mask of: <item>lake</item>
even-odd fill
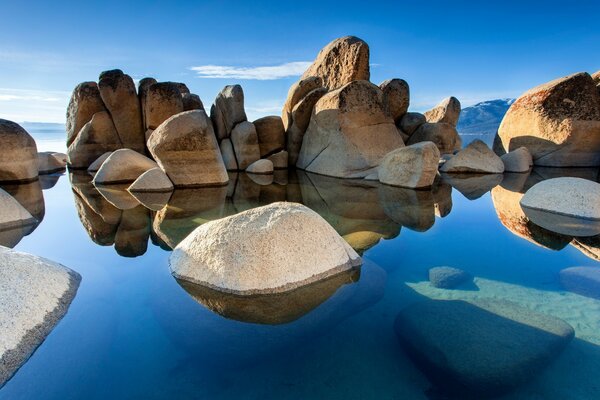
[[[5,188],[42,221],[34,231],[23,237],[18,233],[0,237],[4,244],[62,263],[82,274],[81,286],[67,314],[29,360],[0,391],[0,399],[152,399],[169,398],[246,399],[293,398],[420,399],[433,398],[430,380],[416,367],[400,345],[393,328],[398,311],[422,299],[503,299],[568,322],[575,330],[575,338],[560,356],[531,381],[503,397],[513,399],[591,399],[600,397],[600,300],[566,291],[559,281],[559,271],[572,266],[598,266],[600,237],[572,238],[537,227],[523,217],[518,204],[522,192],[538,181],[557,176],[577,176],[598,181],[598,169],[564,170],[537,168],[529,174],[514,174],[439,178],[431,191],[415,191],[386,186],[373,182],[337,179],[295,171],[277,171],[272,184],[258,183],[246,174],[233,175],[229,187],[175,190],[166,207],[159,210],[160,198],[143,199],[149,209],[115,186],[100,193],[91,183],[91,176],[83,172],[42,177],[38,182]],[[284,296],[246,300],[178,282],[169,274],[169,250],[200,224],[268,203],[285,200],[303,203],[320,214],[365,258],[361,270],[348,272]],[[472,286],[450,290],[433,288],[428,279],[429,268],[446,265],[460,268],[475,277]]]

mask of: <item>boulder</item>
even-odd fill
[[[197,110],[204,110],[204,107],[202,102],[200,98],[197,94],[186,93],[182,93],[181,98],[182,96],[183,107],[184,111]]]
[[[251,122],[245,121],[236,125],[231,132],[231,141],[236,159],[240,170],[244,170],[251,164],[259,159],[260,159],[260,151],[257,132],[254,126]]]
[[[438,386],[438,391],[459,398],[478,398],[498,396],[532,379],[558,356],[574,336],[574,329],[562,320],[536,312],[507,301],[483,299],[469,302],[454,300],[423,301],[413,304],[401,311],[395,322],[395,330],[403,347],[421,370]]]
[[[569,177],[562,177],[545,180],[536,184],[527,191],[520,201],[520,204],[528,218],[534,223],[542,227],[565,235],[580,236],[592,236],[600,234],[600,184],[585,179]]]
[[[461,149],[462,141],[455,127],[447,123],[432,123],[426,122],[419,126],[410,137],[406,144],[410,145],[425,141],[430,141],[436,144],[441,154],[452,153]]]
[[[128,187],[128,191],[133,192],[169,192],[173,190],[174,186],[168,177],[160,168],[156,167],[145,172],[141,175]]]
[[[0,188],[0,232],[31,225],[35,225],[37,221],[17,200],[4,190]]]
[[[197,228],[175,248],[170,258],[171,273],[178,279],[206,286],[219,291],[247,295],[285,292],[332,276],[360,265],[362,261],[356,253],[323,218],[309,208],[296,203],[278,202],[265,206],[251,209],[229,217],[206,223]]]
[[[440,154],[436,145],[431,142],[423,142],[397,149],[392,151],[385,156],[380,165],[378,171],[378,177],[381,183],[390,185],[411,188],[424,188],[432,186],[437,173]]]
[[[383,102],[383,93],[378,87],[367,81],[354,81],[338,89],[327,93],[317,102],[307,130],[304,136],[300,153],[296,166],[307,171],[332,176],[347,178],[361,178],[374,172],[385,155],[393,150],[405,146],[392,119],[385,112]]]
[[[535,165],[559,167],[579,167],[600,165],[600,95],[591,76],[582,72],[558,79],[536,87],[526,92],[513,103],[505,115],[498,130],[498,135],[504,151],[510,151],[526,146],[532,155]]]
[[[93,173],[97,172],[98,170],[104,162],[112,153],[112,151],[104,153],[93,162],[90,165],[87,169],[88,172]]]
[[[111,118],[107,111],[102,111],[95,114],[89,122],[85,124],[76,138],[68,148],[67,152],[69,161],[69,166],[74,169],[87,168],[104,153],[115,151],[123,147],[121,141]]]
[[[65,170],[66,164],[59,155],[58,159],[54,154],[54,152],[38,152],[38,174],[49,174]]]
[[[533,160],[530,151],[525,147],[521,147],[510,152],[505,154],[500,157],[504,165],[504,172],[513,172],[517,173],[528,172],[533,164]]]
[[[504,172],[504,165],[501,159],[481,140],[477,139],[472,142],[465,148],[449,159],[441,166],[440,171],[448,173],[488,173],[492,174]]]
[[[246,172],[253,174],[272,175],[274,168],[272,161],[265,159],[261,159],[256,161],[251,164],[246,168]]]
[[[256,130],[258,138],[258,142],[260,150],[260,157],[264,157],[282,150],[285,148],[285,133],[282,120],[279,116],[268,116],[255,120],[253,124]]]
[[[223,88],[216,98],[214,103],[211,108],[210,115],[216,136],[219,141],[229,137],[234,127],[238,124],[247,120],[244,105],[244,94],[241,85],[228,85]]]
[[[68,157],[66,153],[58,152],[50,152],[58,161],[62,163],[66,166],[66,165],[68,161]]]
[[[402,131],[410,137],[419,127],[427,122],[426,118],[423,114],[415,112],[407,112],[400,120],[399,126]]]
[[[287,151],[283,150],[281,151],[273,154],[266,158],[270,160],[273,164],[274,169],[287,169],[288,167],[288,161],[289,155]]]
[[[156,79],[149,77],[147,77],[140,80],[138,84],[138,88],[137,91],[140,104],[140,107],[142,115],[143,129],[145,133],[148,129],[146,125],[146,117],[145,113],[146,107],[146,102],[147,92],[150,86],[157,83]]]
[[[184,111],[184,106],[180,90],[176,83],[172,82],[160,82],[152,85],[147,88],[144,115],[145,113],[145,125],[147,129],[154,130],[167,119],[174,115]]]
[[[76,86],[72,93],[67,110],[66,119],[67,147],[73,142],[83,126],[91,120],[93,115],[98,112],[107,111],[103,102],[96,82],[83,82]]]
[[[0,387],[4,385],[12,376],[28,359],[66,313],[77,291],[81,278],[79,274],[61,265],[46,259],[0,247],[0,279],[2,286],[0,293],[0,335],[2,342],[0,349]]]
[[[445,266],[431,268],[429,271],[429,280],[432,285],[437,288],[448,289],[452,289],[469,281],[473,280],[471,275],[464,271],[456,268]]]
[[[210,119],[203,110],[193,110],[178,114],[168,119],[155,130],[148,142],[148,149],[161,168],[168,176],[175,186],[199,186],[222,185],[228,183],[228,176]]]
[[[35,180],[38,175],[38,163],[36,143],[26,130],[19,125],[11,121],[0,119],[0,147],[2,150],[0,153],[0,182],[25,182]]]
[[[103,101],[111,116],[120,139],[124,148],[129,148],[139,153],[144,153],[145,149],[145,137],[142,122],[141,109],[134,82],[130,76],[117,69],[100,73],[98,87]]]
[[[580,295],[600,300],[600,268],[596,267],[571,267],[560,271],[560,281],[564,288],[569,291]]]
[[[334,90],[354,81],[363,80],[367,81],[370,79],[369,48],[368,44],[359,38],[352,36],[348,36],[336,39],[322,49],[313,63],[304,73],[300,79],[304,79],[312,76],[321,78],[324,86],[330,90]]]
[[[227,171],[238,171],[238,165],[230,138],[226,138],[221,141],[220,148],[221,153],[224,164]]]
[[[309,76],[300,80],[290,87],[282,112],[282,122],[284,126],[284,130],[287,131],[290,127],[292,123],[292,111],[295,106],[312,91],[319,88],[322,88],[322,79],[319,77],[313,76]]]
[[[190,94],[191,92],[190,90],[185,83],[179,82],[172,82],[175,84],[182,95],[185,94]]]
[[[379,86],[383,92],[383,100],[385,108],[388,114],[396,123],[400,123],[401,119],[407,112],[410,100],[409,87],[407,82],[401,79],[392,79],[382,82]]]
[[[291,113],[291,123],[289,127],[286,131],[286,136],[287,150],[289,154],[289,165],[296,166],[304,135],[309,125],[313,110],[317,101],[327,93],[327,89],[322,87],[311,91],[294,106]]]
[[[117,150],[110,155],[104,162],[95,174],[93,181],[94,185],[103,184],[116,184],[133,182],[142,174],[148,170],[157,167],[157,163],[145,156],[127,148]]]
[[[454,97],[449,97],[445,99],[432,109],[424,113],[427,122],[432,123],[447,123],[455,127],[457,125],[461,111],[461,105],[458,99]]]

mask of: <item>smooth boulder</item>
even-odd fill
[[[380,182],[390,185],[411,188],[424,188],[432,186],[438,170],[438,164],[440,156],[440,152],[435,144],[431,142],[424,142],[397,149],[387,154],[382,161],[378,169],[378,178]]]
[[[79,134],[69,147],[67,151],[69,166],[74,169],[87,168],[104,153],[115,151],[123,147],[123,145],[117,132],[112,119],[107,111],[102,111],[93,115],[90,121],[84,125]]]
[[[175,115],[163,122],[154,132],[148,142],[148,149],[161,168],[168,176],[175,186],[200,186],[223,185],[228,182],[228,176],[210,119],[203,110],[192,110]]]
[[[157,83],[157,80],[151,77],[146,77],[141,79],[138,83],[138,87],[137,92],[140,104],[140,107],[142,115],[143,129],[145,133],[148,129],[146,125],[146,119],[145,114],[147,93],[150,86]]]
[[[259,159],[260,159],[260,150],[257,132],[253,124],[248,121],[244,121],[235,126],[231,133],[231,141],[239,169],[244,170],[251,164]]]
[[[97,172],[104,162],[112,153],[112,151],[111,151],[104,153],[94,161],[91,163],[87,169],[88,172],[93,173]]]
[[[473,279],[471,275],[464,271],[457,268],[445,266],[431,268],[428,273],[430,283],[437,288],[448,289],[452,289]]]
[[[26,130],[16,123],[4,119],[0,119],[0,147],[3,151],[0,151],[0,182],[25,182],[35,180],[38,175],[38,160],[36,143]]]
[[[210,115],[216,136],[219,141],[229,137],[232,131],[236,125],[247,120],[247,118],[244,107],[244,94],[241,85],[228,85],[223,88],[216,98],[214,103],[211,108]]]
[[[67,148],[73,142],[85,124],[89,122],[95,113],[106,111],[106,108],[103,102],[96,82],[82,82],[74,88],[68,105],[66,117]]]
[[[410,136],[407,142],[408,146],[420,142],[429,141],[435,143],[441,154],[453,153],[461,148],[462,141],[455,127],[447,123],[433,123],[425,122],[420,125]]]
[[[510,152],[505,154],[500,157],[504,165],[504,172],[512,172],[519,173],[528,172],[533,164],[533,160],[530,151],[525,147],[521,147]]]
[[[287,169],[288,167],[288,163],[289,155],[287,151],[283,150],[281,151],[273,154],[267,157],[267,159],[271,161],[273,164],[274,169]]]
[[[94,176],[93,183],[102,185],[111,184],[129,183],[135,181],[140,175],[149,170],[158,166],[156,162],[141,154],[127,148],[125,149],[120,149],[112,153],[103,163]]]
[[[410,93],[408,83],[401,79],[392,79],[382,82],[379,86],[383,92],[383,99],[386,110],[390,116],[397,123],[399,123],[401,119],[407,112],[410,101]]]
[[[460,116],[461,110],[461,105],[458,99],[454,97],[448,97],[440,102],[439,104],[430,110],[424,113],[427,122],[432,123],[447,123],[455,127],[456,127]]]
[[[169,192],[173,190],[174,186],[166,174],[158,167],[156,167],[145,172],[141,175],[128,187],[128,191],[133,192]]]
[[[501,159],[481,140],[477,139],[470,143],[467,147],[460,151],[448,160],[440,167],[440,171],[448,173],[488,173],[492,174],[504,172],[504,165]]]
[[[200,98],[197,94],[187,93],[182,93],[183,110],[185,111],[196,110],[204,110],[204,106]]]
[[[292,123],[292,111],[295,106],[312,91],[319,88],[322,88],[322,78],[315,76],[308,76],[298,81],[289,88],[287,97],[282,110],[282,122],[284,126],[284,130],[288,130]]]
[[[171,272],[176,278],[209,287],[216,290],[243,295],[282,293],[327,278],[360,265],[362,261],[358,255],[321,216],[307,207],[296,203],[276,202],[269,205],[248,210],[235,215],[206,223],[197,228],[175,248],[170,258]]]
[[[258,119],[253,122],[258,137],[258,141],[260,152],[260,157],[268,156],[284,149],[285,147],[285,132],[281,117],[277,116],[268,116]]]

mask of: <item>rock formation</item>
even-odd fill
[[[67,148],[73,142],[81,129],[85,124],[91,120],[93,115],[99,112],[107,111],[103,102],[96,82],[83,82],[76,86],[72,93],[67,110],[66,119],[67,143]]]
[[[434,108],[424,113],[427,122],[432,123],[447,123],[455,127],[457,125],[460,115],[461,109],[461,105],[458,99],[454,97],[450,97],[445,99]]]
[[[85,124],[67,150],[69,165],[73,169],[87,168],[104,153],[115,151],[123,147],[122,143],[117,132],[112,119],[107,111],[101,111],[93,115],[90,121]]]
[[[213,105],[211,108],[210,115],[216,136],[219,141],[226,138],[230,137],[232,131],[236,125],[247,120],[244,105],[244,94],[241,85],[229,85],[224,88],[217,96]]]

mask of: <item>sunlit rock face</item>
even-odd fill
[[[440,102],[437,106],[430,110],[424,113],[427,122],[432,123],[447,123],[455,127],[456,127],[460,116],[461,110],[461,105],[458,99],[454,97],[448,97]]]
[[[502,121],[498,133],[504,151],[511,151],[523,146],[531,152],[535,165],[545,166],[566,167],[600,166],[600,96],[591,76],[583,72],[557,79],[534,88],[526,92],[512,104]]]
[[[226,138],[230,137],[233,128],[238,124],[248,120],[244,108],[244,94],[241,85],[230,85],[224,87],[217,96],[214,103],[211,108],[210,115],[216,136],[219,141]]]
[[[0,146],[3,150],[0,154],[0,182],[8,183],[27,182],[37,179],[38,173],[37,148],[34,139],[19,125],[11,121],[0,119]]]
[[[485,143],[480,140],[475,140],[466,147],[453,156],[440,167],[440,171],[447,173],[469,173],[492,174],[500,174],[504,172],[504,163]]]
[[[104,185],[128,183],[135,181],[139,176],[148,170],[158,167],[157,163],[145,156],[130,149],[120,149],[112,153],[103,163],[94,176],[94,184],[99,185]]]
[[[66,118],[67,148],[76,138],[83,126],[91,120],[94,114],[107,111],[102,99],[96,82],[82,82],[74,88],[68,105]]]
[[[107,152],[111,153],[123,147],[111,117],[107,111],[100,111],[93,115],[90,121],[85,124],[71,143],[68,148],[68,156],[70,168],[79,169],[84,169],[89,167],[100,157]],[[94,166],[93,169],[97,170]]]

